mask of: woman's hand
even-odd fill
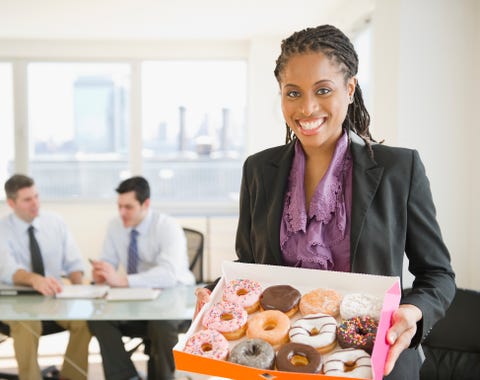
[[[209,301],[211,292],[209,289],[205,288],[198,288],[195,290],[195,294],[197,298],[195,313],[194,314],[193,319],[196,319],[195,318],[203,306]]]
[[[390,374],[401,352],[409,347],[412,339],[414,337],[417,330],[417,323],[422,317],[422,312],[418,307],[409,304],[399,305],[401,306],[392,314],[392,325],[387,333],[387,341],[390,345],[390,347],[385,366],[384,375]]]

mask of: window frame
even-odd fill
[[[23,40],[3,40],[0,44],[0,62],[11,63],[13,72],[12,85],[13,89],[14,141],[14,172],[29,173],[30,155],[29,151],[28,110],[28,64],[37,62],[66,63],[121,63],[130,65],[131,78],[130,91],[130,144],[128,156],[128,171],[133,175],[143,175],[142,140],[142,106],[141,102],[142,86],[142,61],[174,60],[246,60],[248,69],[249,46],[247,41],[77,41],[45,41]],[[160,199],[157,203],[167,212],[171,210],[178,215],[192,215],[205,213],[222,215],[236,213],[238,206],[238,200],[224,203],[201,202],[164,202]],[[82,199],[48,199],[53,202],[82,202],[101,201],[101,199]],[[249,90],[247,82],[247,95]]]

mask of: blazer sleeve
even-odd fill
[[[251,217],[252,213],[251,210],[252,206],[251,201],[251,194],[249,188],[249,180],[252,175],[248,173],[248,168],[251,158],[248,158],[244,163],[241,183],[239,205],[239,217],[235,244],[236,252],[238,259],[237,261],[247,263],[254,263],[254,257],[250,231],[251,229]]]
[[[411,291],[402,298],[401,304],[413,304],[421,309],[423,316],[422,321],[418,324],[417,334],[412,341],[412,346],[418,345],[426,336],[437,321],[444,316],[446,310],[453,299],[456,290],[453,270],[451,268],[449,252],[442,239],[440,228],[436,219],[436,212],[424,166],[421,161],[417,151],[412,151],[412,166],[409,195],[407,203],[408,218],[407,222],[405,251],[409,261],[409,270],[415,277]]]

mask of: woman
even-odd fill
[[[240,211],[236,242],[236,251],[240,262],[295,266],[401,277],[404,251],[409,259],[409,270],[415,277],[411,293],[402,295],[400,308],[394,313],[387,338],[391,346],[385,368],[387,379],[418,379],[421,359],[416,349],[436,321],[443,316],[455,293],[455,284],[448,251],[443,242],[436,218],[428,180],[417,151],[390,147],[374,142],[369,131],[370,118],[363,102],[361,90],[357,80],[358,57],[349,39],[333,26],[325,25],[297,32],[282,42],[281,53],[276,62],[275,75],[280,86],[282,110],[287,126],[286,144],[260,152],[249,157],[244,164],[240,201]],[[198,292],[199,306],[209,297],[206,289]]]

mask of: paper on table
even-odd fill
[[[62,292],[56,294],[56,298],[99,298],[104,297],[109,289],[109,285],[81,285],[63,285]]]
[[[110,288],[107,294],[106,299],[111,301],[134,300],[151,300],[157,298],[160,293],[160,289],[144,288]]]

